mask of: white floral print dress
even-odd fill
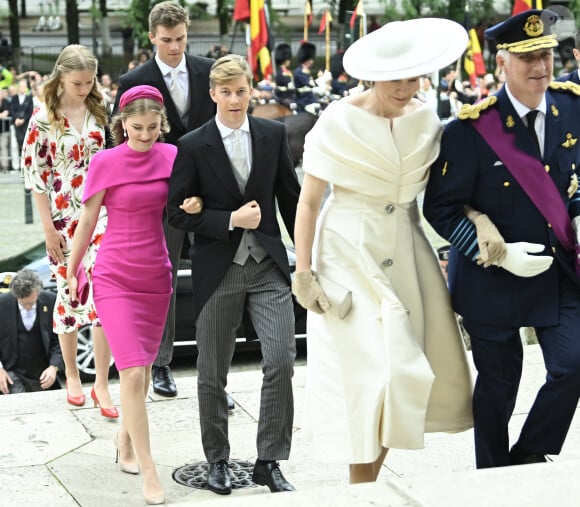
[[[82,208],[81,203],[89,162],[93,155],[105,147],[104,128],[97,124],[94,116],[87,112],[80,134],[65,117],[65,128],[63,132],[51,125],[45,107],[41,106],[33,115],[29,123],[22,153],[22,169],[26,187],[37,193],[43,193],[48,195],[53,223],[66,242],[65,263],[61,264],[50,258],[51,272],[57,283],[57,298],[53,318],[54,333],[60,334],[72,332],[82,325],[87,324],[100,325],[91,295],[85,306],[70,301],[66,273],[66,261],[70,255],[73,237]],[[106,210],[102,207],[96,228],[83,262],[90,281],[96,255],[106,224]]]

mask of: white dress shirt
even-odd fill
[[[545,95],[544,95],[539,105],[534,109],[538,111],[535,123],[535,129],[542,157],[544,153],[545,131],[545,122],[547,106]],[[509,89],[507,82],[504,86],[506,87],[506,92],[516,112],[520,117],[525,125],[527,126],[527,121],[526,114],[532,110],[524,105],[515,98]]]
[[[36,304],[30,309],[27,309],[19,303],[18,305],[22,319],[24,325],[27,330],[30,331],[34,325],[36,318]]]

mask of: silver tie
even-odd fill
[[[237,130],[234,130],[234,140],[231,153],[231,161],[237,173],[239,178],[238,182],[242,191],[244,187],[249,174],[249,168],[247,158],[242,143],[241,131]]]
[[[170,93],[173,101],[181,118],[185,117],[187,110],[187,102],[186,97],[182,89],[179,85],[178,78],[179,72],[180,71],[176,68],[171,69],[171,74]]]

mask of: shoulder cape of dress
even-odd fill
[[[428,165],[438,156],[438,140],[442,131],[441,123],[434,112],[427,107],[423,106],[401,117],[393,119],[393,127],[391,128],[389,119],[377,116],[361,109],[343,99],[329,105],[310,132],[306,135],[303,162],[303,168],[305,172],[329,182],[366,195],[383,195],[385,179],[390,179],[388,168],[396,168],[397,174],[402,164],[407,165],[411,160],[405,160],[405,154],[412,158],[420,153],[423,166]],[[398,150],[388,148],[388,139],[391,135]],[[390,130],[390,135],[384,136]]]
[[[176,146],[159,142],[154,144],[150,151],[140,152],[131,149],[126,142],[121,145],[97,153],[90,162],[83,198],[83,203],[97,193],[105,189],[129,183],[146,182],[169,178],[177,152]]]

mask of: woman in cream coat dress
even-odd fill
[[[424,432],[466,430],[472,426],[471,405],[472,384],[464,348],[437,258],[422,229],[416,197],[426,186],[430,164],[437,158],[442,127],[434,112],[414,98],[419,86],[419,76],[447,65],[462,53],[468,40],[464,29],[456,23],[441,19],[421,19],[390,23],[356,42],[345,54],[344,67],[352,77],[374,82],[368,91],[330,104],[306,139],[303,167],[305,174],[297,212],[295,232],[297,263],[293,289],[300,303],[308,309],[308,372],[304,430],[325,461],[338,461],[350,464],[350,483],[375,481],[389,448],[415,449],[424,447]],[[319,215],[320,204],[328,182],[333,190]],[[419,32],[430,45],[414,40]]]

